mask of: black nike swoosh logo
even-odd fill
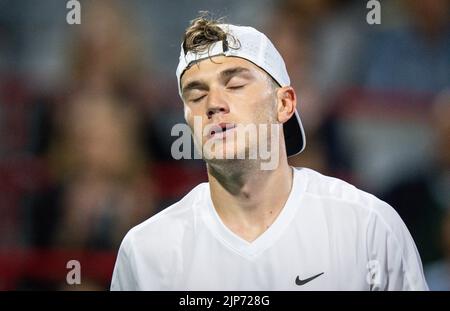
[[[301,286],[309,282],[322,275],[323,274],[325,273],[323,272],[318,274],[303,280],[300,279],[299,276],[297,276],[295,281],[296,285]]]

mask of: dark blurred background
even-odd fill
[[[178,97],[175,74],[183,31],[200,10],[209,10],[215,18],[225,16],[227,22],[253,26],[265,32],[278,48],[286,61],[291,80],[299,95],[299,109],[306,130],[307,147],[304,153],[290,160],[291,165],[308,167],[348,181],[390,203],[402,217],[414,238],[421,255],[430,289],[450,291],[450,0],[381,0],[381,25],[367,25],[367,1],[307,0],[205,0],[197,1],[131,0],[101,0],[81,1],[81,25],[70,25],[65,21],[68,10],[64,0],[17,1],[0,0],[0,290],[29,289],[108,289],[116,254],[122,238],[129,229],[178,200],[195,185],[206,180],[205,165],[199,160],[174,160],[170,155],[172,126],[183,121],[182,101]],[[72,259],[80,260],[82,285],[71,286],[66,283],[66,263]]]

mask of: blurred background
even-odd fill
[[[81,25],[68,25],[66,0],[25,1],[0,0],[0,290],[31,289],[108,289],[117,250],[124,235],[132,227],[177,201],[195,185],[207,180],[204,164],[199,160],[174,160],[170,155],[172,126],[183,121],[182,103],[178,96],[175,74],[183,31],[200,10],[209,10],[215,18],[225,16],[227,22],[256,27],[266,33],[284,57],[291,79],[300,99],[298,107],[306,130],[307,147],[304,153],[289,160],[292,165],[310,167],[322,173],[344,179],[390,203],[402,217],[415,240],[422,259],[430,289],[450,291],[450,0],[401,0],[381,1],[381,25],[367,25],[367,1],[307,0],[202,0],[198,1],[130,0],[101,0],[81,1]],[[66,283],[67,263],[71,258],[81,262],[81,285],[71,286]]]

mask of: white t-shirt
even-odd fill
[[[182,199],[129,231],[121,244],[113,274],[111,290],[318,290],[428,290],[420,258],[413,240],[405,225],[393,208],[373,195],[364,192],[341,180],[325,176],[307,168],[294,168],[293,187],[285,205],[272,225],[253,242],[249,242],[236,235],[224,225],[213,206],[208,182],[198,185]]]

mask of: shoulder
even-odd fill
[[[306,180],[305,193],[306,202],[311,203],[311,208],[322,210],[327,220],[327,225],[339,229],[332,232],[338,237],[341,231],[351,232],[353,236],[361,240],[364,246],[368,262],[375,262],[382,266],[384,271],[388,271],[389,276],[379,276],[382,280],[380,288],[391,289],[417,289],[426,290],[427,286],[423,274],[421,260],[414,242],[405,224],[396,211],[388,204],[375,196],[339,179],[326,176],[309,169],[301,169],[303,176]]]
[[[389,204],[372,194],[360,189],[349,183],[338,178],[327,176],[313,170],[304,168],[297,169],[306,180],[305,190],[304,195],[311,200],[319,201],[325,212],[343,214],[349,213],[356,214],[368,220],[375,218],[382,222],[388,229],[397,225],[403,223],[398,214]]]
[[[133,246],[133,248],[144,246],[144,248],[153,248],[160,249],[169,243],[174,242],[177,238],[181,236],[188,230],[193,230],[195,223],[195,208],[204,195],[205,191],[208,191],[208,183],[201,183],[194,188],[180,200],[136,226],[129,230],[124,238],[121,246],[127,250]]]
[[[184,197],[179,201],[128,231],[121,243],[118,254],[113,274],[111,286],[111,290],[124,290],[149,289],[160,290],[168,280],[163,276],[169,271],[173,270],[177,265],[177,258],[179,258],[181,249],[179,245],[184,245],[187,236],[191,235],[191,241],[195,228],[195,209],[201,204],[201,200],[208,189],[208,184],[204,183],[194,188]]]
[[[296,168],[302,174],[302,178],[306,178],[305,195],[348,204],[353,205],[358,205],[362,208],[371,209],[376,205],[382,204],[380,205],[386,204],[375,196],[363,190],[362,190],[347,182],[338,178],[327,176],[308,168]]]

